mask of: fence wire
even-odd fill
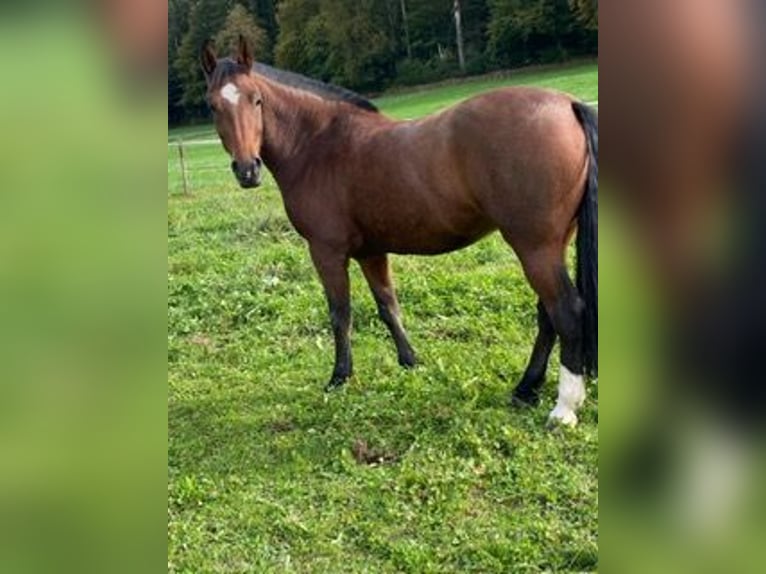
[[[197,190],[213,186],[229,186],[233,184],[229,167],[230,161],[218,140],[199,140],[186,142],[180,140],[168,144],[168,195],[192,194]]]

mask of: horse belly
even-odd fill
[[[442,199],[435,202],[423,202],[411,197],[402,199],[398,204],[378,208],[372,211],[366,221],[359,221],[362,240],[361,252],[433,255],[450,252],[467,246],[477,241],[495,229],[493,224],[471,206],[461,205],[459,201],[446,202]]]
[[[359,184],[352,187],[350,196],[355,222],[362,238],[363,250],[389,253],[433,255],[453,251],[474,243],[496,228],[479,203],[466,173],[457,165],[449,135],[449,115],[440,115],[426,121],[400,124],[365,149],[363,163],[365,167],[364,176],[358,179]]]
[[[416,242],[409,241],[395,242],[386,249],[386,253],[422,255],[435,255],[442,254],[461,249],[474,243],[492,231],[491,227],[489,229],[474,233],[465,235],[460,235],[449,233],[437,235],[432,235],[424,241]]]

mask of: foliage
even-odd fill
[[[218,33],[215,38],[215,43],[220,54],[235,54],[239,37],[244,36],[250,43],[254,50],[254,53],[260,56],[262,54],[267,43],[267,37],[263,30],[259,27],[254,18],[241,4],[235,4],[227,16],[223,27]]]
[[[168,112],[171,124],[196,117],[201,113],[204,83],[198,64],[198,50],[206,39],[220,37],[226,43],[235,30],[243,28],[258,41],[257,56],[260,60],[357,90],[377,92],[393,85],[411,85],[458,75],[453,0],[235,0],[187,0],[169,0],[169,57]],[[522,65],[564,60],[570,57],[597,53],[598,0],[461,0],[462,26],[468,74]],[[404,19],[406,12],[412,56],[408,56]]]
[[[457,66],[455,62],[448,62],[438,58],[427,61],[412,59],[408,59],[401,61],[397,68],[397,84],[404,86],[412,86],[424,83],[430,83],[439,81],[454,75],[457,73]]]
[[[592,43],[595,38],[579,24],[570,8],[570,0],[491,0],[488,52],[494,62],[501,66],[514,66],[540,62],[564,61],[570,54],[586,53],[595,48]]]
[[[577,18],[586,29],[593,31],[598,31],[598,0],[569,0],[570,5],[574,12]]]
[[[171,0],[169,4],[169,46],[168,50],[169,66],[169,116],[175,116],[178,107],[182,110],[181,115],[187,119],[200,116],[204,110],[205,83],[199,64],[200,47],[208,40],[217,38],[225,42],[220,52],[225,54],[232,35],[241,30],[256,42],[259,58],[266,59],[271,57],[272,49],[270,43],[276,35],[276,24],[272,1],[261,0],[256,2],[236,3],[232,0]],[[253,12],[253,7],[262,11]]]
[[[403,371],[358,269],[352,268],[355,376],[346,389],[326,396],[321,389],[332,366],[332,338],[322,292],[305,246],[289,225],[272,179],[253,193],[238,189],[228,169],[228,158],[219,145],[188,147],[193,195],[178,195],[175,154],[169,162],[168,243],[168,572],[565,572],[598,570],[598,392],[592,384],[579,428],[546,431],[544,419],[555,401],[555,357],[540,409],[518,410],[507,407],[508,391],[521,374],[535,338],[535,299],[513,254],[497,234],[458,253],[433,258],[397,257],[393,260],[405,322],[423,363],[413,371]],[[535,84],[563,90],[590,101],[598,97],[597,69],[590,65],[389,96],[376,102],[386,113],[399,117],[415,117],[438,110],[473,93],[506,84]],[[206,137],[205,128],[184,129],[183,134]]]
[[[276,65],[284,68],[303,72],[322,79],[326,77],[322,55],[327,53],[328,49],[326,38],[324,21],[320,13],[320,0],[291,0],[279,3],[277,20],[280,28],[280,33],[275,52]]]
[[[322,0],[322,9],[327,22],[332,24],[327,27],[329,49],[327,62],[329,67],[334,73],[333,80],[337,83],[353,86],[359,89],[373,89],[385,84],[387,78],[391,77],[395,65],[391,43],[391,39],[379,25],[384,15],[383,11],[376,9],[383,5],[376,0]]]
[[[199,66],[199,57],[200,49],[208,39],[214,38],[223,27],[228,13],[232,6],[231,0],[189,0],[184,6],[190,9],[188,27],[179,44],[175,60],[173,63],[183,87],[180,104],[189,110],[191,114],[197,115],[204,104],[205,82]]]

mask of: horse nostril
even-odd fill
[[[235,159],[231,164],[231,168],[238,181],[243,184],[248,184],[248,187],[258,185],[260,182],[260,174],[262,163],[262,159],[255,157],[249,162],[237,162]]]

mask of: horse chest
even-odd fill
[[[314,240],[335,243],[345,241],[349,233],[349,227],[347,218],[342,217],[342,210],[337,199],[320,193],[316,190],[293,190],[284,194],[284,204],[288,218],[293,226],[300,235],[309,241]]]

